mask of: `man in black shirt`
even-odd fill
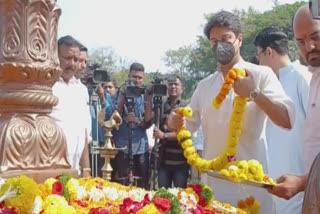
[[[176,132],[169,131],[166,124],[167,119],[173,109],[180,108],[178,107],[184,106],[181,101],[181,96],[183,91],[183,87],[181,79],[179,76],[175,76],[175,78],[168,80],[168,94],[169,96],[167,100],[164,104],[163,117],[160,122],[160,129],[155,127],[154,132],[154,137],[160,140],[161,147],[160,151],[161,153],[160,164],[158,172],[158,182],[159,188],[163,187],[167,188],[171,187],[173,181],[174,187],[186,188],[189,171],[190,167],[184,157],[182,149],[176,138]]]

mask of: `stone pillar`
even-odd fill
[[[52,93],[52,87],[59,77],[61,72],[57,52],[57,32],[58,22],[61,12],[55,0],[0,0],[0,115],[0,177],[7,177],[22,174],[26,174],[40,181],[47,177],[54,176],[66,172],[76,172],[71,167],[67,159],[67,147],[65,137],[61,128],[57,126],[54,120],[49,116],[53,106],[57,104],[58,100]]]

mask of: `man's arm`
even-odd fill
[[[153,98],[152,94],[148,94],[144,97],[146,97],[145,104],[144,120],[143,122],[148,123],[152,120],[153,116],[152,107],[152,96]]]
[[[298,193],[304,191],[305,188],[307,183],[308,175],[307,173],[306,175],[300,176],[290,175],[286,175],[281,177],[276,181],[278,182],[277,186],[270,188],[268,188],[268,192],[277,196],[284,199],[288,200],[294,196]]]
[[[280,96],[286,97],[279,81],[275,77],[272,79],[268,80],[264,83],[267,90],[260,91],[254,101],[266,114],[275,124],[284,128],[292,129],[292,124],[291,126],[292,121],[290,119],[288,110],[286,105],[275,99],[271,99],[270,97],[282,97]],[[235,92],[240,96],[249,98],[252,91],[258,87],[255,85],[253,77],[250,71],[246,70],[247,76],[242,78],[238,76],[233,86]],[[267,96],[264,91],[270,92]],[[279,96],[273,96],[277,93],[279,93]],[[263,72],[272,72],[270,71],[260,71]],[[275,75],[270,73],[269,76]],[[293,107],[293,103],[291,106]],[[294,108],[292,111],[294,112]]]
[[[276,125],[289,129],[292,129],[291,124],[288,112],[286,108],[282,103],[276,102],[271,101],[270,99],[261,92],[260,92],[254,101],[266,114]]]

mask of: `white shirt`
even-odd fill
[[[307,115],[306,119],[304,123],[303,143],[307,166],[307,170],[309,170],[315,158],[320,151],[320,67],[312,68],[310,67],[309,69],[312,73],[312,78],[310,84],[309,98],[308,105]]]
[[[286,174],[302,175],[306,173],[305,160],[303,156],[302,136],[303,124],[306,116],[308,101],[309,86],[311,78],[311,74],[306,67],[298,63],[292,63],[287,66],[279,70],[279,80],[286,94],[290,97],[294,104],[295,108],[295,122],[291,130],[284,129],[276,125],[268,118],[266,132],[268,147],[268,153],[270,166],[269,169],[269,175],[274,178],[278,178],[283,175]],[[280,198],[275,198],[277,213],[286,214],[300,214],[303,200],[303,193],[300,193],[288,201]]]
[[[78,79],[75,81],[79,88],[80,97],[79,102],[80,107],[84,108],[82,109],[84,113],[83,117],[83,124],[86,128],[88,137],[91,136],[92,127],[90,110],[89,101],[89,96],[87,87]]]
[[[85,118],[83,117],[84,113],[84,107],[80,107],[80,103],[82,103],[82,94],[80,93],[80,89],[74,76],[67,85],[61,77],[52,88],[53,95],[55,95],[59,100],[58,104],[53,108],[51,116],[55,119],[57,123],[62,129],[65,135],[67,144],[68,154],[68,158],[72,168],[79,169],[79,165],[81,156],[84,148],[85,140],[85,128],[84,124]]]
[[[228,134],[229,122],[232,111],[235,94],[232,88],[226,97],[220,109],[215,109],[212,105],[212,100],[218,93],[224,81],[223,76],[221,72],[216,72],[199,83],[192,97],[190,106],[193,110],[193,116],[187,120],[187,128],[192,132],[196,131],[201,124],[204,136],[203,155],[204,159],[212,159],[218,156],[225,148]],[[238,147],[238,151],[236,157],[239,160],[246,160],[255,159],[261,162],[265,172],[268,172],[267,146],[265,135],[265,127],[267,116],[254,102],[248,102],[243,121],[242,133]],[[272,199],[265,189],[238,184],[229,182],[206,176],[203,176],[206,183],[212,187],[215,193],[215,199],[230,203],[236,206],[238,200],[246,197],[252,195],[258,199],[261,203],[261,214],[270,214],[274,213]],[[274,73],[270,68],[263,66],[258,66],[241,60],[235,67],[240,68],[245,68],[251,72],[256,86],[263,94],[267,96],[275,102],[280,102],[284,104],[288,111],[291,123],[293,124],[294,118],[294,107],[292,102],[285,94],[282,87]]]

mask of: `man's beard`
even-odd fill
[[[314,50],[316,51],[312,51],[308,53],[306,57],[306,62],[307,60],[308,65],[315,67],[320,67],[320,51],[318,50]],[[309,55],[311,55],[312,54],[317,54],[317,57],[310,57],[310,58],[309,60]]]

